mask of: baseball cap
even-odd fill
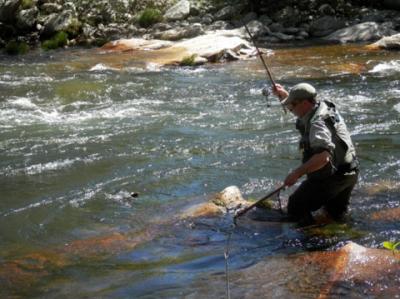
[[[294,102],[299,101],[310,99],[314,99],[316,97],[317,93],[315,88],[311,85],[307,83],[299,83],[290,89],[288,97],[284,100],[282,102],[283,105],[287,105]]]

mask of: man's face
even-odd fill
[[[303,101],[296,101],[289,104],[287,106],[288,109],[291,113],[300,118],[307,114],[313,107],[313,105],[310,101],[306,100],[301,100]]]

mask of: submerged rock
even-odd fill
[[[400,255],[393,255],[389,250],[366,248],[350,241],[348,244],[335,251],[320,251],[281,256],[269,256],[256,264],[245,269],[230,272],[230,288],[237,298],[356,298],[393,298],[399,293],[400,289],[398,282],[400,278]],[[225,290],[219,286],[224,285],[224,278],[222,275],[208,282],[203,288],[199,288],[196,292],[210,298],[223,297]]]

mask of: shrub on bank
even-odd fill
[[[150,8],[146,8],[141,14],[138,21],[141,27],[147,28],[156,23],[161,22],[163,18],[161,13],[158,9]]]
[[[42,43],[42,47],[45,51],[46,50],[56,49],[64,46],[67,45],[68,41],[68,34],[65,32],[61,31],[54,35],[51,39],[47,40]]]
[[[10,55],[19,55],[27,53],[29,51],[29,47],[26,42],[11,41],[6,45],[5,49],[6,53]]]

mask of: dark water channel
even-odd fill
[[[230,228],[229,219],[178,220],[183,207],[199,202],[230,185],[237,185],[246,197],[257,198],[273,189],[300,160],[293,117],[284,114],[274,98],[267,101],[261,94],[266,75],[257,60],[194,68],[160,68],[152,64],[145,65],[128,54],[100,55],[87,50],[75,50],[25,56],[20,58],[0,57],[0,251],[2,296],[45,298],[202,298],[201,291],[210,281],[221,280],[213,297],[225,297],[225,266],[223,254],[227,232]],[[306,80],[317,87],[320,98],[333,100],[340,108],[354,139],[361,162],[361,177],[352,199],[350,231],[322,237],[310,237],[294,229],[291,224],[243,222],[232,239],[231,272],[248,267],[260,260],[310,250],[333,249],[349,239],[367,247],[381,247],[382,241],[400,241],[400,228],[397,222],[372,220],[372,213],[400,206],[400,55],[396,52],[366,52],[359,46],[325,46],[310,48],[277,50],[269,59],[276,80],[287,86]],[[266,298],[278,298],[280,294],[272,290]],[[129,195],[134,191],[140,194],[137,199]],[[233,298],[240,293],[234,289]]]

